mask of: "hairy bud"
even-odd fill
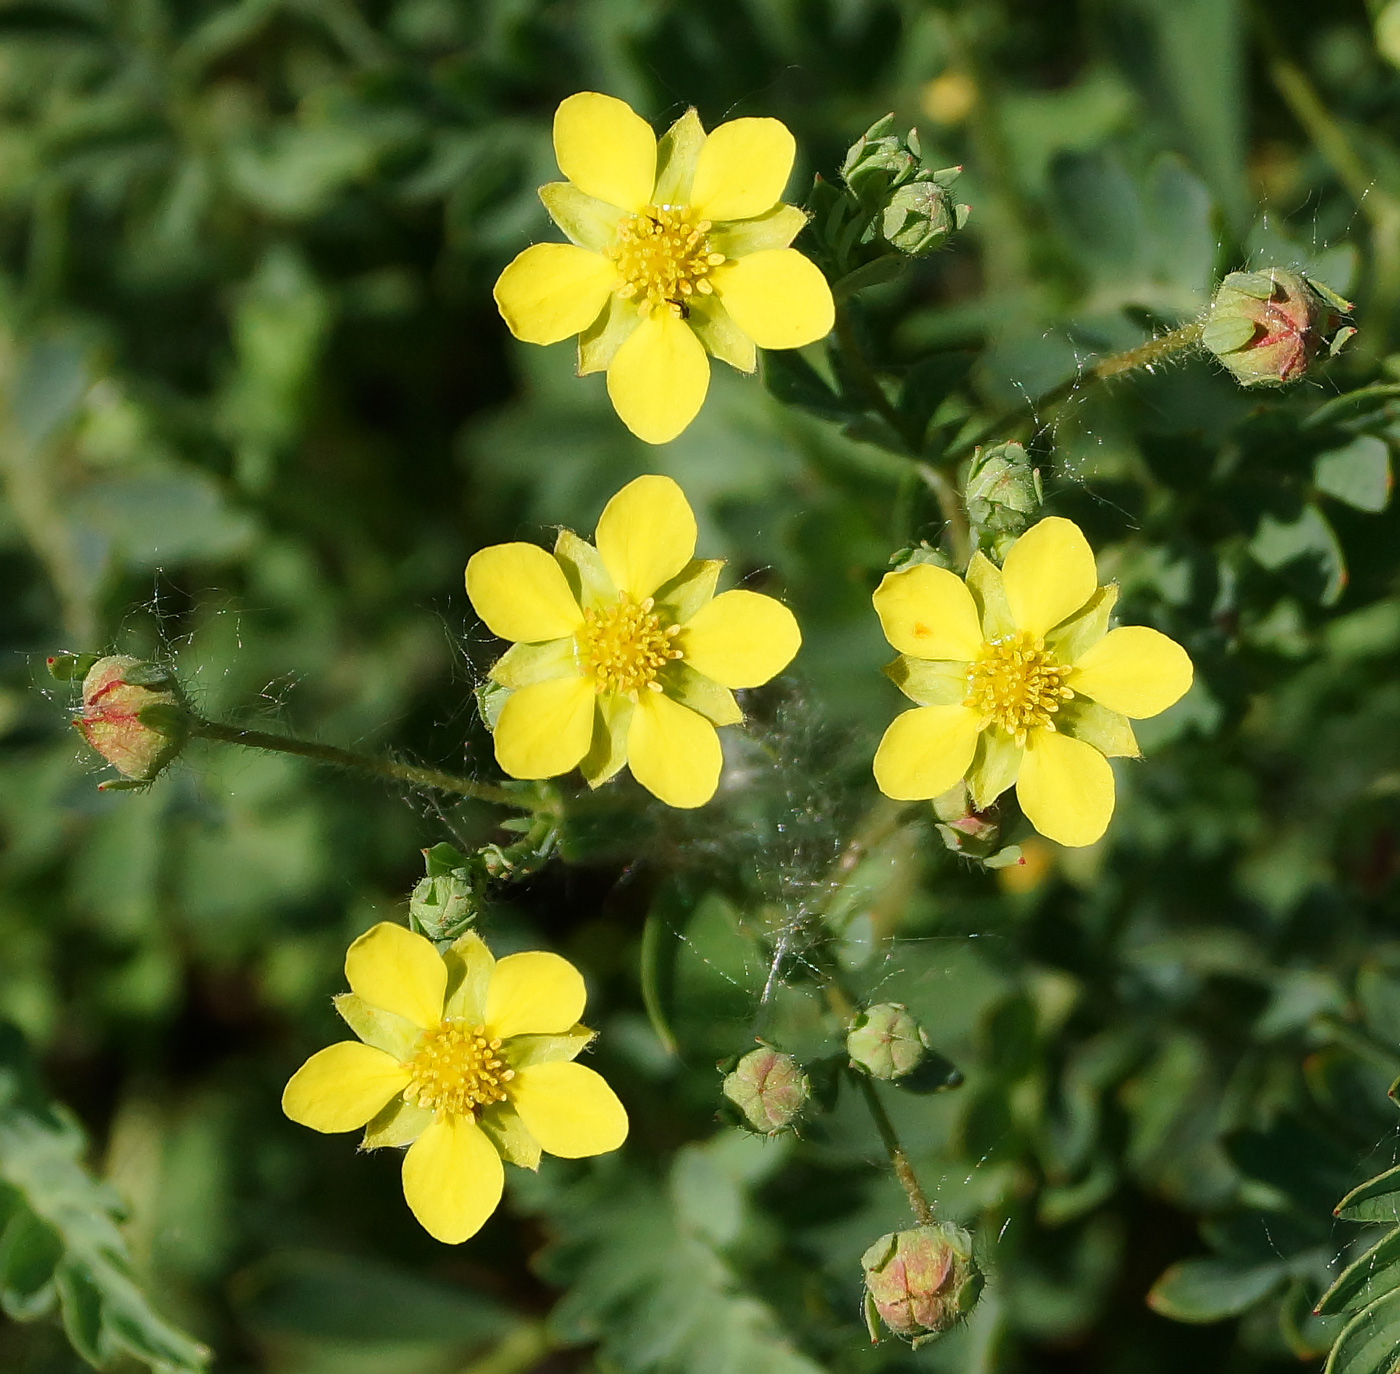
[[[924,1060],[929,1050],[929,1042],[920,1024],[901,1004],[883,1003],[868,1007],[858,1012],[847,1035],[846,1048],[852,1064],[877,1079],[896,1080],[913,1073]]]
[[[741,1057],[722,1082],[722,1093],[742,1114],[744,1123],[755,1132],[766,1135],[775,1135],[792,1126],[811,1097],[811,1087],[807,1077],[794,1057],[765,1046],[760,1046]]]
[[[972,1238],[967,1231],[949,1222],[936,1222],[880,1237],[862,1256],[866,1294],[863,1308],[872,1343],[878,1342],[881,1323],[894,1334],[911,1341],[916,1348],[950,1329],[974,1309],[982,1290],[984,1278],[973,1258]]]
[[[479,908],[481,883],[469,860],[449,844],[441,843],[423,851],[427,875],[413,887],[409,900],[410,922],[432,940],[455,938],[469,927],[475,919]]]
[[[1266,271],[1227,274],[1218,289],[1202,331],[1202,341],[1242,386],[1279,386],[1300,379],[1321,350],[1334,356],[1357,331],[1344,320],[1352,309],[1351,303],[1299,272],[1271,268]]]
[[[1000,561],[1014,541],[1038,516],[1043,500],[1039,470],[1033,466],[1023,445],[1010,442],[976,450],[970,465],[965,486],[965,504],[978,547]]]
[[[120,655],[101,658],[87,670],[82,687],[83,713],[72,723],[88,743],[132,783],[148,783],[177,756],[190,735],[191,717],[182,692],[171,668]]]
[[[955,205],[946,187],[934,179],[924,180],[917,179],[894,190],[883,209],[881,221],[881,235],[890,246],[909,256],[922,256],[940,247],[950,234],[964,225],[970,211],[967,205]]]

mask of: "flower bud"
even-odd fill
[[[182,691],[171,668],[121,655],[99,659],[87,672],[82,687],[83,714],[72,722],[83,738],[127,779],[139,783],[149,782],[178,755],[190,735],[191,717]]]
[[[1000,562],[1011,544],[1037,517],[1043,501],[1039,470],[1033,466],[1022,444],[1011,442],[976,450],[970,465],[965,485],[965,503],[978,548]]]
[[[722,1094],[742,1113],[745,1125],[759,1134],[776,1135],[793,1125],[811,1096],[810,1082],[798,1063],[792,1056],[763,1045],[743,1055],[722,1082]]]
[[[479,888],[468,860],[449,844],[441,843],[423,851],[427,875],[417,883],[410,894],[409,905],[411,922],[431,940],[454,939],[469,927],[477,915],[480,896]]]
[[[1242,386],[1279,386],[1304,376],[1312,360],[1325,345],[1332,356],[1357,332],[1343,321],[1353,306],[1321,284],[1297,272],[1271,268],[1266,271],[1227,274],[1218,289],[1202,331],[1202,341]]]
[[[955,205],[946,187],[933,180],[915,179],[895,190],[890,196],[882,212],[881,235],[888,244],[907,256],[922,256],[940,247],[952,232],[963,227],[971,210],[965,205]]]
[[[846,1048],[852,1064],[877,1079],[896,1080],[914,1072],[924,1060],[930,1044],[920,1024],[900,1003],[875,1004],[858,1012],[847,1035]]]
[[[915,1348],[943,1333],[969,1314],[979,1299],[984,1279],[973,1258],[972,1236],[965,1230],[949,1222],[937,1222],[880,1237],[862,1256],[866,1292],[864,1305],[865,1317],[872,1343],[879,1341],[879,1323],[898,1336],[911,1340]]]
[[[895,121],[892,113],[879,120],[849,148],[840,170],[841,178],[857,199],[869,205],[877,203],[888,190],[912,176],[919,166],[919,153],[916,135],[911,131],[909,143],[890,132]]]

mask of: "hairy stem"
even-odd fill
[[[865,1074],[853,1071],[851,1076],[857,1080],[868,1108],[889,1158],[895,1174],[905,1191],[919,1225],[930,1225],[934,1220],[933,1209],[919,1182],[907,1155],[879,1096],[874,1082]]]
[[[332,766],[346,768],[389,780],[451,793],[524,811],[541,810],[539,803],[506,789],[440,771],[362,754],[312,741],[268,733],[196,718],[191,727],[191,734],[205,739],[256,749],[299,756]]]

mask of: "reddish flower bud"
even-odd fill
[[[1325,347],[1334,355],[1356,331],[1343,324],[1353,306],[1324,286],[1299,273],[1274,268],[1259,272],[1229,273],[1221,283],[1203,328],[1202,341],[1242,386],[1280,386],[1301,378],[1318,352]]]
[[[811,1092],[809,1080],[795,1058],[764,1045],[745,1054],[723,1080],[722,1092],[742,1113],[746,1125],[759,1134],[774,1135],[792,1125],[810,1098]]]
[[[149,782],[177,756],[190,734],[190,718],[181,689],[170,668],[119,655],[100,659],[90,669],[83,680],[83,714],[72,722],[87,742],[126,778],[135,782]]]
[[[880,1322],[891,1332],[911,1341],[915,1348],[948,1330],[973,1310],[982,1290],[984,1278],[973,1258],[972,1238],[966,1230],[947,1222],[937,1222],[880,1237],[862,1256],[866,1292],[864,1310],[872,1342],[878,1342]]]

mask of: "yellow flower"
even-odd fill
[[[598,522],[595,548],[568,531],[560,531],[552,556],[534,544],[510,543],[488,547],[470,558],[465,583],[474,608],[495,635],[516,642],[491,670],[492,680],[510,691],[493,724],[496,758],[505,772],[516,778],[552,778],[578,765],[594,788],[628,765],[639,782],[669,806],[692,809],[710,800],[717,786],[723,756],[714,726],[738,723],[743,717],[730,689],[762,685],[788,665],[801,643],[792,612],[773,598],[740,589],[713,595],[722,560],[693,560],[697,529],[693,514],[678,484],[663,476],[641,476],[610,499]]]
[[[360,1040],[339,1042],[313,1055],[288,1082],[281,1105],[289,1118],[322,1133],[366,1129],[361,1147],[406,1146],[402,1185],[410,1210],[432,1236],[450,1245],[472,1237],[496,1209],[504,1187],[502,1159],[535,1170],[542,1152],[573,1159],[616,1150],[626,1138],[629,1123],[622,1105],[599,1074],[572,1061],[595,1034],[577,1022],[586,1004],[583,978],[567,960],[547,952],[519,953],[496,961],[476,933],[466,934],[441,955],[430,941],[397,925],[382,922],[352,943],[344,967],[352,992],[335,998],[336,1008]]]
[[[553,134],[556,160],[567,181],[539,189],[546,209],[571,242],[538,244],[526,249],[501,273],[493,295],[513,335],[527,343],[550,344],[578,334],[578,374],[607,370],[607,389],[618,415],[632,432],[649,443],[667,442],[687,427],[702,405],[710,379],[706,351],[747,374],[756,370],[755,346],[781,350],[806,345],[829,333],[835,316],[832,295],[822,272],[789,245],[806,222],[804,211],[779,202],[795,158],[795,140],[783,124],[771,118],[743,118],[721,125],[707,136],[693,108],[680,118],[658,143],[649,125],[620,100],[592,92],[567,97],[556,111]]]
[[[886,576],[872,598],[886,637],[902,655],[886,671],[918,708],[896,717],[881,741],[873,767],[882,792],[898,800],[931,799],[966,777],[975,806],[985,808],[1014,782],[1023,812],[1040,834],[1067,846],[1087,846],[1103,836],[1114,808],[1114,780],[1106,757],[1140,756],[1128,719],[1151,718],[1176,702],[1192,684],[1192,664],[1180,645],[1148,627],[1107,628],[1118,588],[1097,585],[1094,556],[1080,529],[1069,520],[1047,517],[1013,543],[1000,570],[976,553],[964,581],[945,569],[923,563]]]

